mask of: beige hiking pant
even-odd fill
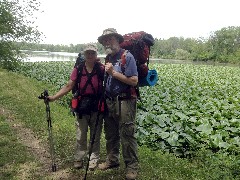
[[[95,125],[97,121],[97,118],[98,112],[92,112],[91,115],[82,115],[82,117],[77,116],[76,125],[76,142],[75,155],[74,157],[75,161],[79,161],[83,160],[84,157],[88,150],[88,147],[90,147],[91,143],[91,142],[95,128]],[[98,124],[97,129],[95,133],[95,137],[92,149],[92,153],[90,159],[99,159],[100,147],[100,143],[101,133],[102,129],[103,115],[100,115],[98,120]],[[88,144],[87,137],[88,129],[90,129],[90,141],[88,146]]]
[[[122,151],[124,161],[127,169],[132,169],[136,170],[138,167],[137,143],[135,135],[136,127],[135,123],[136,111],[136,99],[129,99],[118,101],[107,100],[108,114],[105,118],[104,126],[106,142],[107,156],[107,162],[114,164],[118,164],[119,162],[120,139],[121,139]],[[116,103],[120,103],[120,106]]]

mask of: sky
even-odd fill
[[[198,38],[202,37],[205,38],[209,37],[212,32],[219,30],[224,27],[233,26],[240,26],[240,13],[239,9],[240,5],[240,0],[148,0],[146,1],[140,0],[62,0],[40,0],[41,4],[40,8],[44,12],[36,14],[37,18],[36,24],[45,37],[41,43],[58,44],[62,44],[66,45],[73,44],[81,44],[93,42],[97,42],[97,38],[101,35],[104,29],[109,28],[115,28],[119,34],[125,34],[140,31],[144,31],[153,35],[154,38],[160,39],[167,39],[171,37]]]

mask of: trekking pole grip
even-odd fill
[[[49,97],[48,90],[44,90],[43,94],[42,92],[40,96],[38,96],[38,99],[44,99],[44,101],[48,101],[48,95]]]

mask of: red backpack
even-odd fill
[[[135,59],[137,64],[138,72],[139,79],[142,79],[146,77],[148,73],[148,67],[150,51],[150,47],[154,45],[154,39],[152,35],[147,33],[143,31],[139,31],[141,32],[136,32],[130,33],[123,35],[124,40],[120,45],[121,48],[128,50],[132,53]],[[124,64],[126,60],[123,59],[126,58],[122,56],[121,58],[123,62],[121,63]]]

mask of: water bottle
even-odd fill
[[[74,93],[71,103],[72,110],[73,112],[77,112],[77,110],[79,99],[78,92],[77,92],[75,93]]]

